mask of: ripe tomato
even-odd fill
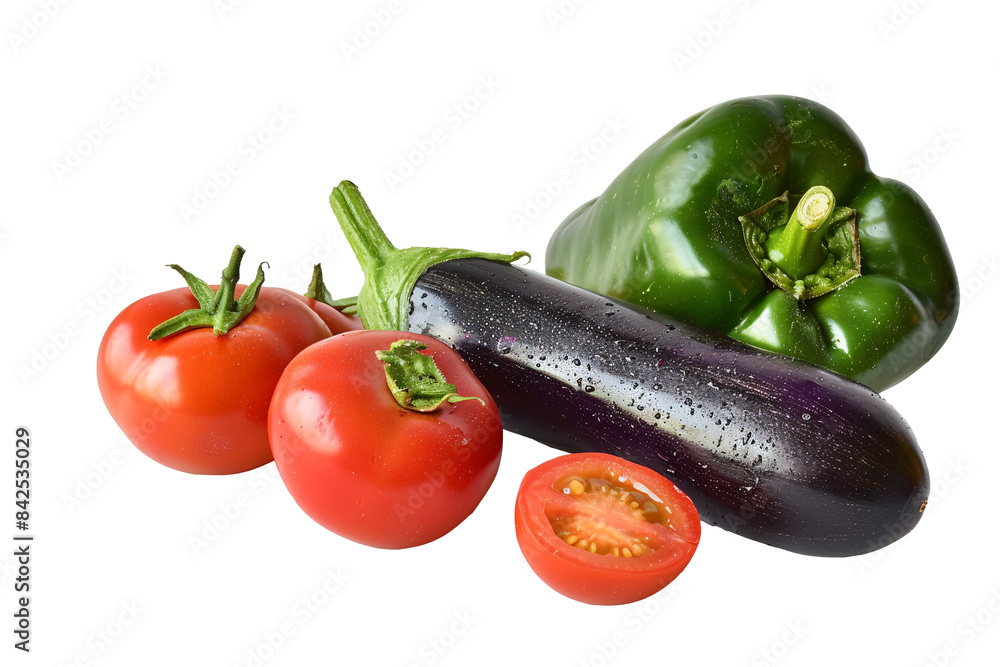
[[[427,543],[451,531],[476,508],[495,478],[501,455],[502,429],[497,405],[457,353],[436,339],[417,334],[387,331],[358,331],[341,334],[307,348],[287,366],[275,390],[269,414],[270,440],[279,474],[298,505],[319,524],[342,536],[363,544],[384,548],[404,548]],[[401,339],[422,342],[446,379],[456,387],[456,394],[483,399],[445,403],[433,412],[416,412],[399,406],[386,380],[386,364],[375,355]]]
[[[303,302],[320,317],[330,330],[334,334],[363,328],[360,318],[356,315],[348,315],[322,301],[301,295],[295,292],[281,288],[273,288],[281,291]]]
[[[332,332],[339,333],[364,328],[358,314],[345,314],[338,308],[333,307],[330,303],[338,303],[342,306],[356,305],[356,299],[336,299],[330,292],[324,282],[321,265],[315,263],[310,283],[305,295],[285,290],[291,295],[305,303],[319,315],[328,326]]]
[[[695,505],[673,483],[651,470],[609,454],[583,453],[559,456],[527,472],[516,498],[515,523],[518,544],[531,569],[550,587],[568,597],[591,604],[619,604],[637,601],[661,590],[687,566],[700,540],[701,526]]]
[[[110,414],[136,447],[151,458],[171,468],[191,473],[220,474],[244,472],[273,460],[267,438],[267,412],[273,390],[285,366],[304,348],[335,333],[303,298],[284,289],[262,287],[253,311],[231,329],[217,337],[211,328],[190,329],[152,342],[146,337],[154,327],[188,309],[198,308],[199,303],[189,288],[180,288],[148,296],[126,307],[110,325],[99,347],[97,366],[98,385]],[[235,298],[244,292],[246,285],[235,285]]]

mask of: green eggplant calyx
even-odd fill
[[[832,191],[822,186],[812,187],[801,197],[790,197],[787,192],[749,213],[739,217],[748,251],[757,265],[773,284],[799,300],[814,298],[835,290],[861,274],[860,251],[856,209],[837,206]]]
[[[321,264],[316,263],[314,267],[310,283],[306,291],[303,295],[307,297],[326,304],[346,314],[354,314],[357,309],[357,296],[338,299],[334,298],[324,283]]]
[[[163,322],[152,329],[148,335],[148,339],[154,341],[191,329],[211,327],[216,336],[227,333],[247,316],[254,309],[264,281],[263,262],[258,266],[255,278],[238,299],[235,298],[235,289],[239,279],[239,269],[245,250],[238,245],[234,249],[228,264],[222,273],[220,284],[217,290],[213,290],[207,283],[188,272],[177,264],[167,265],[181,274],[191,291],[199,303],[199,307],[185,311]]]
[[[357,312],[365,329],[406,331],[410,305],[410,297],[418,279],[430,266],[454,259],[477,258],[506,263],[511,263],[529,254],[520,250],[511,254],[485,253],[461,249],[417,247],[398,249],[393,246],[378,224],[356,186],[348,181],[343,181],[331,193],[330,204],[365,274],[365,281],[357,297]]]
[[[448,382],[437,366],[432,356],[420,353],[428,346],[418,341],[403,339],[391,344],[389,350],[380,350],[376,352],[377,358],[384,362],[387,384],[396,402],[404,409],[419,412],[432,412],[438,409],[443,402],[454,403],[470,400],[477,400],[485,407],[485,401],[479,397],[469,397],[459,396],[455,385]]]

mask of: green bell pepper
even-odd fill
[[[728,335],[757,347],[792,356],[846,375],[880,392],[911,374],[938,351],[954,327],[958,306],[957,277],[942,232],[927,205],[907,185],[872,174],[859,139],[838,115],[820,104],[796,97],[775,96],[739,99],[719,104],[685,120],[636,158],[600,196],[577,209],[556,229],[547,246],[546,271],[556,278]]]

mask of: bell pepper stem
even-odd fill
[[[834,194],[830,189],[823,186],[814,186],[805,193],[791,214],[788,222],[776,237],[774,243],[768,243],[768,257],[791,277],[797,280],[813,273],[824,263],[828,254],[823,244],[823,238],[827,229],[827,224],[836,206]]]

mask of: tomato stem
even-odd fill
[[[353,314],[357,309],[357,297],[348,297],[340,299],[334,299],[323,281],[322,268],[320,264],[315,263],[310,283],[304,296],[324,303],[344,313]]]
[[[431,412],[437,410],[443,402],[453,403],[469,400],[477,400],[485,407],[485,401],[479,397],[465,397],[458,395],[456,386],[448,382],[437,366],[432,356],[421,354],[420,351],[427,349],[427,345],[418,341],[403,339],[391,344],[389,350],[376,351],[377,358],[385,363],[385,371],[388,386],[398,404],[405,409],[420,412]]]
[[[211,327],[216,336],[226,333],[246,317],[254,308],[264,281],[263,262],[258,265],[255,279],[244,291],[239,299],[235,299],[235,290],[239,280],[240,266],[245,250],[237,244],[232,252],[229,262],[223,270],[219,287],[215,291],[204,281],[175,264],[167,265],[180,274],[199,303],[199,307],[185,311],[167,320],[153,328],[148,335],[149,340],[158,340],[190,329]]]

